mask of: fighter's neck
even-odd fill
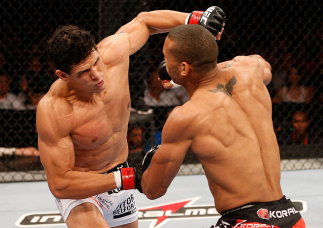
[[[76,92],[74,89],[74,91],[70,91],[72,92],[67,96],[65,97],[71,102],[78,102],[91,103],[95,103],[98,99],[99,97],[94,93],[89,94],[85,94],[80,92]]]
[[[92,103],[96,102],[101,96],[101,94],[99,94],[87,91],[79,90],[76,89],[70,86],[66,83],[63,83],[61,87],[62,95],[71,103],[79,102]]]
[[[204,75],[194,76],[192,82],[188,83],[186,90],[187,90],[189,96],[192,97],[194,93],[198,90],[207,88],[208,87],[213,86],[215,80],[220,77],[223,73],[223,69],[222,71],[221,69],[217,67],[215,68]]]

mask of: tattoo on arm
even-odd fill
[[[217,85],[217,89],[209,90],[209,91],[214,93],[218,92],[222,92],[226,94],[230,97],[232,98],[233,87],[237,82],[236,78],[235,77],[234,75],[225,86],[221,84],[219,84]]]

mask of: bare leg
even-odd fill
[[[131,223],[119,226],[113,228],[138,228],[138,220],[136,220],[136,221]]]
[[[77,228],[81,227],[92,228],[110,228],[110,227],[105,220],[101,213],[95,205],[91,203],[84,203],[74,208],[70,213],[66,222],[67,226],[70,228]],[[115,227],[116,228],[138,228],[138,220],[135,220],[137,221],[131,223]]]
[[[110,228],[110,227],[107,223],[99,210],[94,204],[90,203],[84,203],[74,208],[70,213],[67,219],[66,224],[69,228],[77,228],[81,227],[94,228]]]

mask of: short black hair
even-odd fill
[[[215,67],[217,63],[218,51],[218,46],[214,36],[207,29],[200,25],[181,25],[174,28],[169,32],[168,37],[175,44],[171,47],[170,51],[179,62],[186,62],[192,65],[194,69],[198,72],[203,73],[208,71]]]
[[[48,53],[50,58],[54,63],[57,69],[70,74],[71,66],[79,63],[87,58],[91,53],[93,49],[97,50],[97,49],[94,37],[92,36],[90,32],[73,25],[69,25],[65,26],[62,26],[56,29],[56,30],[48,42]]]

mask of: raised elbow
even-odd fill
[[[144,22],[148,19],[146,18],[149,17],[149,13],[147,12],[140,12],[135,18],[134,20],[136,21],[140,21]]]
[[[145,11],[141,11],[143,12],[138,13],[137,17],[144,17],[150,14],[150,12]]]
[[[136,20],[146,25],[148,30],[147,31],[149,32],[148,35],[152,35],[158,32],[158,30],[156,30],[156,28],[151,27],[151,23],[153,20],[153,16],[151,12],[140,12],[135,19]]]

